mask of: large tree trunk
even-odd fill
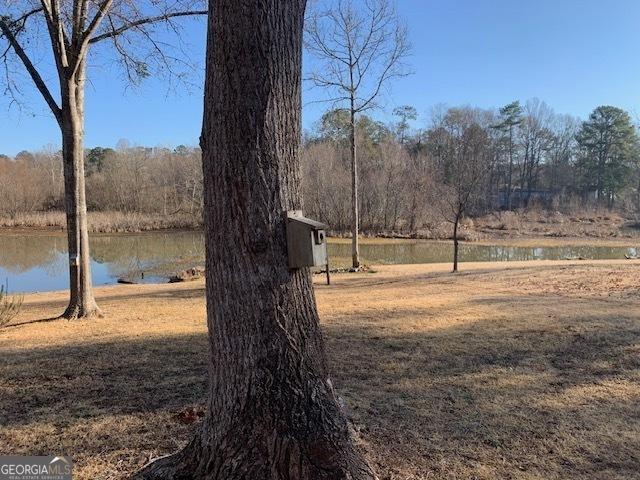
[[[85,318],[101,314],[93,295],[90,261],[85,185],[84,162],[84,96],[85,66],[83,61],[76,74],[63,83],[62,94],[62,132],[65,197],[69,258],[70,284],[70,302],[62,316],[66,318]]]
[[[210,383],[206,417],[192,442],[181,452],[148,465],[136,477],[140,479],[285,480],[376,479],[354,445],[352,433],[330,382],[309,269],[288,269],[285,216],[286,211],[301,208],[299,152],[301,138],[300,115],[301,49],[305,0],[217,0],[209,3],[209,17],[204,122],[201,143],[203,153],[205,209],[207,308],[210,348]]]
[[[359,253],[359,241],[358,237],[359,233],[358,177],[357,158],[356,128],[355,113],[355,101],[352,95],[351,99],[350,120],[350,150],[352,190],[352,264],[353,268],[359,268],[360,264]]]

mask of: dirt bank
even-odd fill
[[[558,238],[611,239],[640,239],[640,232],[637,221],[627,218],[616,212],[600,211],[587,211],[571,214],[562,213],[557,211],[531,210],[514,212],[495,212],[473,220],[468,220],[465,225],[465,230],[470,232],[470,239],[479,238],[488,238],[493,239],[527,237]]]
[[[317,279],[317,298],[338,393],[345,398],[382,479],[630,479],[640,477],[640,262],[550,262],[465,264],[461,275],[448,274],[449,265],[405,265],[376,267],[377,274],[335,275],[330,288]],[[97,289],[98,300],[108,316],[88,323],[46,320],[63,311],[65,293],[27,295],[24,310],[13,326],[0,331],[0,452],[19,454],[66,452],[74,458],[77,479],[125,479],[150,458],[176,450],[187,440],[193,424],[184,423],[190,408],[201,403],[205,393],[206,333],[203,281],[182,284],[111,286]]]
[[[627,241],[640,239],[640,222],[632,216],[625,216],[616,212],[587,210],[573,214],[537,209],[516,211],[497,211],[479,217],[462,219],[459,234],[460,238],[467,241],[486,241],[491,242],[499,240],[516,241],[521,238],[570,240],[583,238],[587,242],[602,240]],[[382,232],[365,232],[366,235],[388,238],[413,238],[435,240],[451,239],[452,233],[452,225],[436,218],[426,222],[414,233],[400,231]]]

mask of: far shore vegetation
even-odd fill
[[[534,207],[515,211],[494,211],[474,218],[466,217],[461,222],[458,236],[461,241],[480,243],[507,243],[513,245],[541,247],[559,245],[618,245],[622,243],[635,245],[640,236],[640,228],[634,216],[605,209],[584,209],[566,213]],[[203,231],[202,215],[183,212],[167,214],[148,212],[126,212],[112,211],[88,211],[88,230],[94,234],[122,234],[161,231]],[[66,226],[65,214],[62,210],[24,212],[0,216],[0,234],[45,234],[64,231]],[[368,229],[361,233],[362,243],[416,240],[450,240],[452,236],[450,225],[440,217],[434,217],[413,232],[401,229],[395,230]],[[331,242],[350,243],[350,233],[331,228]]]
[[[614,107],[600,106],[584,121],[556,113],[546,104],[536,98],[521,105],[517,101],[501,109],[485,110],[470,107],[434,109],[429,120],[420,120],[411,105],[394,110],[397,121],[386,125],[362,113],[357,122],[357,140],[359,156],[359,229],[364,237],[451,239],[455,229],[458,239],[470,241],[519,236],[543,237],[632,238],[638,233],[640,201],[640,142],[627,112]],[[200,148],[181,145],[173,149],[140,147],[121,140],[115,149],[99,147],[87,149],[84,156],[87,187],[88,227],[92,233],[136,232],[171,229],[201,229],[203,204],[202,158]],[[306,214],[329,224],[333,236],[349,237],[351,229],[349,118],[343,110],[328,110],[312,130],[305,133],[301,157],[302,184]],[[40,151],[23,151],[12,157],[0,154],[0,229],[65,229],[62,153],[50,146]],[[470,162],[475,166],[473,180],[455,174]],[[591,141],[598,135],[613,139],[606,146]],[[466,202],[462,212],[449,212],[462,198]],[[470,157],[461,153],[470,149],[475,153]],[[410,128],[422,122],[425,128]]]

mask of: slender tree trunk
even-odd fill
[[[454,250],[453,267],[453,271],[454,273],[458,272],[458,260],[459,252],[458,231],[459,219],[459,215],[457,215],[454,222],[453,235]]]
[[[309,269],[288,269],[285,212],[301,208],[300,168],[301,54],[305,0],[218,0],[209,4],[209,17],[204,122],[201,140],[204,169],[207,313],[210,345],[210,382],[206,416],[197,435],[182,452],[148,465],[136,478],[143,479],[270,480],[368,480],[377,478],[355,448],[349,427],[329,377]]]
[[[359,218],[358,179],[357,156],[356,130],[355,111],[355,100],[352,95],[351,99],[350,118],[350,150],[352,190],[352,264],[353,268],[359,268],[360,264],[359,255]]]
[[[410,210],[409,232],[410,234],[414,233],[415,229],[416,221],[417,199],[417,196],[415,192],[413,192],[412,196],[412,200]]]
[[[395,231],[396,229],[397,222],[398,218],[398,212],[400,203],[397,197],[394,201],[394,211],[392,225],[392,231]]]
[[[602,202],[604,195],[604,176],[605,164],[606,160],[603,153],[599,153],[598,161],[597,180],[597,198],[598,206],[600,206]]]
[[[191,201],[190,210],[190,214],[193,214],[195,202],[196,184],[197,186],[196,181],[194,177],[193,181],[193,185],[191,195]]]
[[[509,128],[509,165],[508,174],[507,197],[507,210],[511,211],[512,207],[512,187],[513,165],[513,133],[511,125]]]
[[[93,297],[89,245],[84,166],[84,98],[85,66],[84,61],[75,76],[65,79],[62,89],[62,133],[65,198],[69,259],[70,283],[70,303],[62,316],[69,319],[90,317],[101,313]]]
[[[387,231],[388,225],[388,214],[389,204],[390,190],[390,186],[392,179],[392,172],[391,170],[387,172],[387,177],[385,185],[385,189],[384,212],[384,230]],[[397,195],[395,197],[397,200]]]
[[[163,187],[163,215],[166,216],[167,214],[167,196],[166,187]]]

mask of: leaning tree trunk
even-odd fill
[[[85,183],[84,164],[84,95],[85,65],[83,61],[77,73],[63,82],[62,93],[62,133],[64,178],[70,278],[70,299],[68,307],[62,315],[66,318],[85,318],[101,314],[93,295],[90,262]]]
[[[201,140],[204,169],[207,305],[210,351],[210,383],[206,417],[197,435],[181,452],[150,464],[137,474],[138,479],[273,480],[368,480],[377,478],[356,449],[347,420],[330,382],[309,269],[288,269],[286,234],[286,211],[301,208],[299,153],[301,137],[301,51],[305,0],[217,0],[209,3],[209,31],[207,51],[204,124]]]

